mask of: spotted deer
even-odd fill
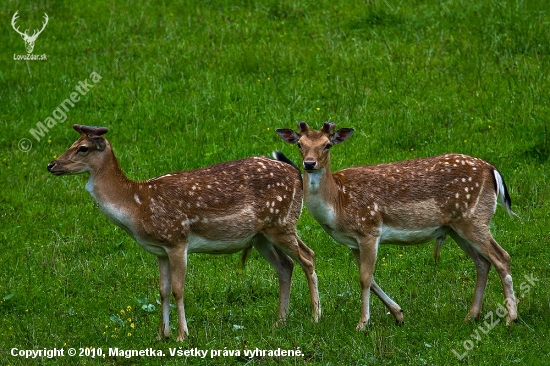
[[[312,130],[305,122],[299,122],[299,133],[291,129],[276,129],[277,134],[285,141],[298,146],[303,160],[304,173],[304,198],[307,209],[329,235],[352,250],[359,267],[362,296],[362,310],[357,330],[364,329],[370,319],[369,300],[371,288],[393,315],[399,325],[404,321],[401,307],[385,294],[374,280],[373,276],[379,244],[389,243],[402,245],[419,244],[436,239],[436,256],[446,235],[450,235],[474,262],[477,274],[474,298],[465,320],[479,317],[490,265],[495,267],[501,280],[507,307],[507,324],[517,319],[516,305],[510,267],[510,256],[493,238],[489,229],[489,223],[495,211],[498,198],[508,212],[512,215],[510,198],[502,176],[493,165],[477,158],[458,154],[451,154],[378,165],[353,167],[331,174],[330,165],[330,150],[332,146],[346,141],[355,130],[345,127],[335,131],[335,124],[326,122],[319,131]]]
[[[177,305],[178,323],[177,341],[182,341],[188,333],[183,296],[188,253],[228,254],[240,251],[248,252],[254,246],[275,270],[279,281],[278,318],[284,321],[288,313],[293,259],[299,263],[306,275],[310,292],[313,320],[317,321],[321,315],[313,251],[304,244],[296,233],[296,223],[301,213],[303,192],[300,174],[282,154],[275,154],[278,160],[256,157],[216,164],[206,168],[172,173],[144,181],[133,181],[127,178],[120,168],[109,142],[104,136],[108,128],[73,125],[80,137],[66,152],[47,166],[48,170],[55,175],[90,173],[86,188],[98,205],[100,210],[114,223],[126,231],[142,248],[158,257],[162,317],[158,333],[159,339],[169,336],[170,291],[174,296]]]

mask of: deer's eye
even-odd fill
[[[88,147],[84,146],[80,146],[77,151],[78,152],[87,152],[89,150]]]
[[[325,151],[330,149],[333,145],[329,143],[325,145],[324,148]]]
[[[298,141],[297,146],[300,150],[302,147],[302,146]]]

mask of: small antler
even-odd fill
[[[307,132],[311,130],[310,129],[307,123],[303,121],[302,121],[298,123],[298,127],[301,133]]]
[[[107,133],[109,131],[106,127],[86,126],[75,124],[73,126],[74,130],[82,134],[94,136],[100,136]]]
[[[326,122],[323,124],[322,131],[325,133],[329,135],[330,135],[333,133],[336,126],[336,124],[332,122]]]

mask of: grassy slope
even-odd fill
[[[0,5],[0,43],[4,45],[0,58],[0,246],[0,364],[22,365],[25,360],[9,357],[9,350],[63,347],[169,348],[176,343],[157,343],[154,338],[159,312],[141,311],[140,298],[156,305],[158,270],[154,259],[99,213],[84,187],[86,176],[54,178],[45,171],[46,164],[65,150],[77,137],[70,124],[106,125],[122,167],[132,179],[144,179],[174,170],[189,169],[252,155],[265,155],[277,148],[299,162],[298,151],[280,141],[273,131],[276,127],[292,127],[301,119],[317,126],[326,119],[357,130],[351,140],[333,150],[333,169],[458,151],[484,158],[497,166],[505,178],[520,219],[509,218],[500,207],[491,226],[495,237],[511,255],[516,290],[523,299],[519,305],[520,323],[507,327],[501,323],[476,342],[463,360],[471,364],[537,363],[549,356],[550,292],[546,283],[550,276],[548,181],[550,145],[548,141],[550,24],[549,5],[517,1],[428,1],[406,2],[374,0],[360,3],[341,1],[213,1],[179,4],[148,2],[68,2],[25,5],[10,0]],[[371,300],[372,326],[362,334],[354,331],[360,308],[358,274],[349,251],[329,238],[305,211],[298,225],[301,236],[316,253],[324,317],[319,325],[311,325],[306,279],[296,267],[288,326],[273,330],[278,285],[272,269],[254,252],[244,272],[238,268],[239,256],[191,256],[186,291],[186,307],[191,335],[182,348],[217,349],[268,349],[301,347],[305,358],[256,358],[251,364],[289,363],[350,364],[460,364],[451,349],[463,354],[463,345],[482,323],[461,323],[472,298],[475,274],[472,262],[449,239],[438,265],[433,264],[431,244],[417,247],[384,246],[380,249],[376,281],[405,309],[406,325],[397,329],[378,299]],[[42,121],[94,71],[103,77],[69,112],[67,121],[54,127],[39,143],[28,132],[38,121]],[[34,54],[48,54],[47,62],[14,62],[12,54],[24,54],[24,44],[8,24],[14,12],[19,9],[21,26],[38,27],[45,11],[51,21],[37,40]],[[501,285],[493,269],[484,300],[485,316],[503,302]],[[116,359],[120,363],[176,364],[186,359]],[[22,137],[31,139],[34,147],[26,154],[16,148]],[[527,293],[524,276],[539,278]],[[216,363],[235,363],[235,358],[219,358]],[[187,362],[197,364],[202,361],[191,357]],[[76,361],[62,357],[57,363]],[[80,363],[97,363],[84,357]]]

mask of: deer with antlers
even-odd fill
[[[275,270],[279,281],[279,295],[278,318],[284,321],[288,312],[293,259],[299,263],[306,275],[310,292],[313,320],[317,321],[321,315],[313,251],[302,242],[296,232],[296,224],[302,208],[302,182],[298,169],[283,155],[276,152],[276,160],[257,157],[222,163],[201,169],[172,173],[144,181],[133,181],[127,178],[120,168],[110,144],[104,136],[108,128],[73,125],[80,137],[65,153],[48,165],[48,170],[55,175],[89,173],[89,180],[85,187],[97,203],[101,211],[113,222],[122,228],[145,250],[157,256],[160,272],[160,290],[162,317],[159,329],[159,339],[169,336],[169,301],[171,291],[176,299],[178,319],[177,341],[182,341],[188,333],[183,297],[188,253],[230,254],[243,250],[245,254],[254,246]]]
[[[326,122],[320,130],[313,130],[304,122],[299,122],[299,132],[289,129],[276,129],[277,134],[285,141],[298,146],[303,160],[304,173],[304,200],[309,212],[329,235],[352,250],[359,267],[362,296],[362,310],[357,330],[364,329],[370,318],[369,301],[371,288],[393,315],[399,325],[404,320],[401,307],[385,294],[374,280],[373,276],[379,244],[390,243],[403,245],[424,243],[436,239],[436,256],[446,235],[450,235],[473,261],[477,272],[477,276],[473,301],[465,320],[479,317],[489,270],[492,264],[500,275],[507,308],[507,324],[518,319],[510,267],[510,256],[493,238],[489,229],[489,224],[499,199],[508,212],[512,215],[510,198],[502,176],[494,166],[478,158],[457,154],[451,154],[380,165],[352,167],[331,174],[330,165],[330,150],[332,146],[346,141],[353,133],[354,129],[344,128],[335,131],[335,124]]]
[[[21,32],[15,24],[18,17],[18,11],[16,11],[13,16],[11,22],[12,28],[19,34],[20,34],[24,41],[27,53],[32,53],[34,48],[35,42],[40,34],[45,28],[48,23],[49,19],[47,14],[45,12],[44,18],[45,22],[40,30],[34,30],[34,31],[31,37],[26,32]]]

